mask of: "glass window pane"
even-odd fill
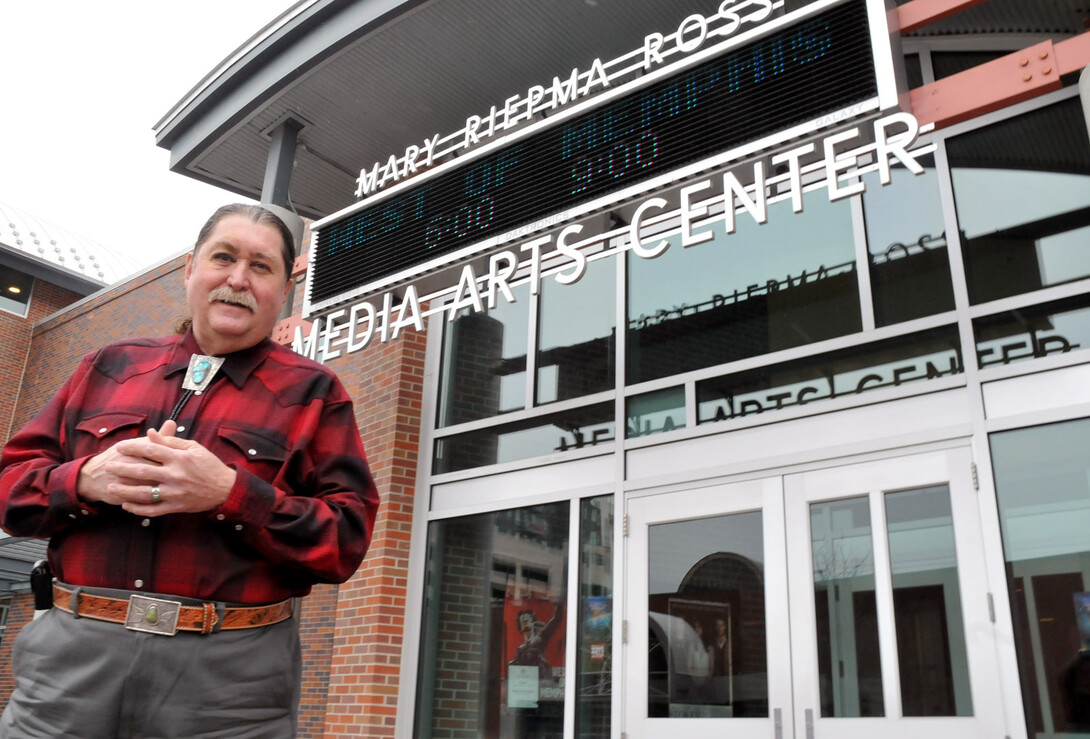
[[[626,439],[666,432],[685,427],[685,392],[682,386],[661,391],[654,392],[628,398],[626,402]]]
[[[768,717],[768,696],[762,512],[750,512],[649,527],[649,615],[648,716],[655,717],[717,718],[726,717]]]
[[[867,188],[863,197],[875,317],[877,326],[884,326],[954,309],[953,294],[942,209],[933,157],[929,155],[918,160],[926,169],[919,176],[900,166],[891,168],[892,182],[882,187],[877,171],[863,177]]]
[[[22,272],[6,266],[0,265],[0,309],[21,316],[26,316],[29,302],[34,282],[34,278]]]
[[[1001,313],[974,321],[978,361],[981,368],[1011,364],[1090,347],[1090,300],[1085,295],[1074,299]]]
[[[841,397],[849,396],[962,373],[963,369],[956,328],[944,327],[933,331],[903,337],[773,366],[697,382],[698,424],[727,421],[751,415],[777,411]]]
[[[758,226],[748,214],[737,217],[737,232],[727,235],[721,219],[715,219],[713,240],[683,249],[679,235],[669,239],[671,246],[657,258],[647,259],[628,253],[628,332],[627,381],[634,383],[777,351],[859,331],[861,326],[850,207],[847,200],[830,203],[823,194],[807,196],[803,213],[793,213],[788,200],[768,205],[768,222]]]
[[[948,487],[944,485],[885,494],[885,499],[903,716],[972,716],[972,709],[950,499]]]
[[[1090,418],[990,434],[990,444],[999,509],[1023,699],[1029,734],[1090,737],[1090,530]]]
[[[613,563],[614,496],[608,495],[581,501],[579,605],[581,617],[577,625],[579,652],[576,698],[576,736],[582,739],[596,739],[610,735],[612,679]]]
[[[810,512],[821,715],[825,717],[885,716],[875,592],[873,541],[868,499],[860,497],[810,505]]]
[[[1004,56],[1008,52],[998,51],[967,51],[941,52],[931,51],[931,60],[933,73],[936,80],[951,76]]]
[[[954,138],[947,142],[971,302],[980,303],[1090,276],[1090,183],[1090,142],[1078,97]]]
[[[441,438],[435,443],[434,475],[597,446],[612,443],[615,437],[614,409],[612,403],[601,403],[585,407]]]
[[[539,338],[537,352],[537,371],[536,402],[541,404],[578,397],[614,388],[615,366],[616,264],[613,258],[590,261],[581,280],[571,285],[564,285],[550,279],[543,281],[539,306]]]
[[[433,522],[428,529],[428,586],[425,597],[417,707],[416,736],[556,737],[563,731],[566,614],[564,604],[568,551],[569,504],[565,502]]]
[[[920,58],[919,54],[906,54],[904,58],[906,75],[906,85],[909,90],[922,86],[924,82]]]
[[[491,417],[525,407],[528,316],[530,298],[528,284],[512,288],[516,300],[512,303],[498,299],[496,308],[482,313],[462,312],[444,333],[439,406],[439,426],[443,427]]]

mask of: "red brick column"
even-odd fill
[[[363,351],[329,363],[354,398],[358,422],[371,469],[382,497],[379,516],[369,553],[358,573],[339,589],[326,710],[325,736],[335,737],[393,737],[396,722],[407,719],[396,715],[402,645],[404,638],[404,616],[418,453],[426,337],[411,333],[388,343],[374,343]]]
[[[329,669],[338,596],[336,585],[316,585],[308,597],[303,599],[300,620],[300,637],[303,671],[299,709],[299,722],[297,736],[301,739],[308,739],[324,736],[325,714],[329,683]]]

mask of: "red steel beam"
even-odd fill
[[[937,129],[1032,98],[1059,88],[1061,76],[1078,71],[1090,65],[1090,31],[1057,43],[1046,41],[916,89],[909,92],[912,112],[921,123],[934,123]],[[981,0],[912,0],[897,9],[900,34],[906,34],[985,1]]]
[[[274,328],[271,337],[272,341],[284,345],[290,346],[294,339],[296,326],[301,328],[304,337],[309,335],[312,324],[308,321],[303,320],[300,314],[295,314],[278,322]]]
[[[309,251],[297,257],[292,266],[292,277],[296,277],[300,275],[305,274],[308,268],[309,256]]]
[[[1060,88],[1062,71],[1057,61],[1057,47],[1049,40],[910,91],[911,111],[921,124],[934,123],[938,129],[1023,101]],[[1086,38],[1065,50],[1065,56],[1072,60],[1086,53]],[[1081,34],[1078,39],[1090,34]]]
[[[1090,32],[1086,32],[1055,44],[1055,52],[1058,70],[1062,76],[1085,68],[1090,64]]]

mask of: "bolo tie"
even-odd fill
[[[211,385],[224,361],[223,357],[195,354],[191,356],[182,386],[184,392],[177,402],[168,419],[176,421],[188,401],[195,395],[199,395]]]

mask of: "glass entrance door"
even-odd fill
[[[741,739],[790,736],[791,707],[790,648],[782,486],[779,477],[632,500],[629,504],[627,619],[625,721],[627,736],[662,737],[693,739],[730,736]]]
[[[977,511],[968,451],[953,450],[629,500],[629,580],[627,594],[626,731],[643,736],[771,737],[775,739],[958,737],[1004,736],[997,669]]]

